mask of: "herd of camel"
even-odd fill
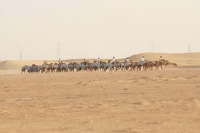
[[[119,71],[119,70],[124,71],[131,71],[135,70],[139,71],[144,70],[144,71],[151,70],[158,70],[160,67],[161,69],[165,68],[170,65],[177,66],[177,65],[178,64],[169,62],[168,60],[162,59],[163,60],[155,61],[140,61],[136,62],[131,60],[127,62],[126,60],[122,62],[115,60],[115,62],[113,62],[110,60],[106,61],[108,62],[100,61],[96,61],[90,62],[85,60],[82,62],[81,63],[71,62],[68,64],[62,62],[58,63],[48,63],[50,64],[44,63],[42,66],[33,64],[32,66],[30,66],[26,65],[22,67],[21,72],[21,73],[26,72],[31,73],[38,72],[36,73],[53,72],[59,72],[78,71]]]

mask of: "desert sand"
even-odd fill
[[[195,55],[187,55],[187,59],[184,60],[184,56],[176,54],[166,54],[164,58],[168,56],[171,62],[178,62],[179,67],[169,67],[164,70],[154,71],[145,71],[91,72],[77,72],[33,74],[20,74],[20,63],[16,61],[5,61],[0,64],[0,87],[1,91],[0,96],[0,133],[67,133],[65,132],[74,133],[144,133],[199,133],[200,129],[200,66],[199,68],[200,60],[196,57],[200,53],[192,53]],[[156,58],[150,53],[146,53],[145,58],[149,54],[148,58]],[[130,57],[135,60],[140,59],[141,55]],[[32,61],[25,61],[22,63],[36,63]],[[6,69],[6,65],[10,65],[10,69]],[[157,56],[159,59],[159,52]]]

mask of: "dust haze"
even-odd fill
[[[114,56],[117,58],[122,58],[130,56],[134,54],[149,52],[174,53],[184,53],[188,52],[188,44],[191,48],[191,52],[200,52],[200,25],[200,12],[199,7],[200,3],[198,0],[184,1],[180,0],[172,1],[166,0],[162,1],[154,0],[149,1],[145,0],[141,1],[103,0],[90,0],[82,1],[74,0],[72,1],[68,0],[62,1],[64,0],[44,0],[42,1],[38,0],[32,1],[20,0],[16,1],[12,0],[0,1],[0,47],[0,60],[20,60],[19,53],[21,49],[24,60],[29,60],[58,59],[95,58],[99,57],[104,58],[111,58]],[[57,43],[61,43],[59,55],[55,52]],[[154,47],[152,47],[152,41],[153,41]]]

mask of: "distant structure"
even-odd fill
[[[56,48],[54,51],[56,51],[57,59],[61,58],[60,55],[60,51],[62,50],[61,47],[62,45],[59,43],[57,43]]]
[[[190,53],[190,45],[188,45],[188,53]]]
[[[20,53],[20,58],[18,59],[22,60],[22,53],[21,49],[20,44],[16,44],[16,46],[17,46]]]
[[[20,49],[20,60],[22,60],[22,51]]]
[[[155,44],[153,43],[156,41],[150,41],[151,43],[151,48],[152,52],[154,52],[154,48]]]

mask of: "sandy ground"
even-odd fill
[[[171,133],[200,133],[200,68],[170,68],[163,71],[156,71],[112,72],[80,72],[36,74],[26,74],[0,75],[0,133],[83,133]]]

